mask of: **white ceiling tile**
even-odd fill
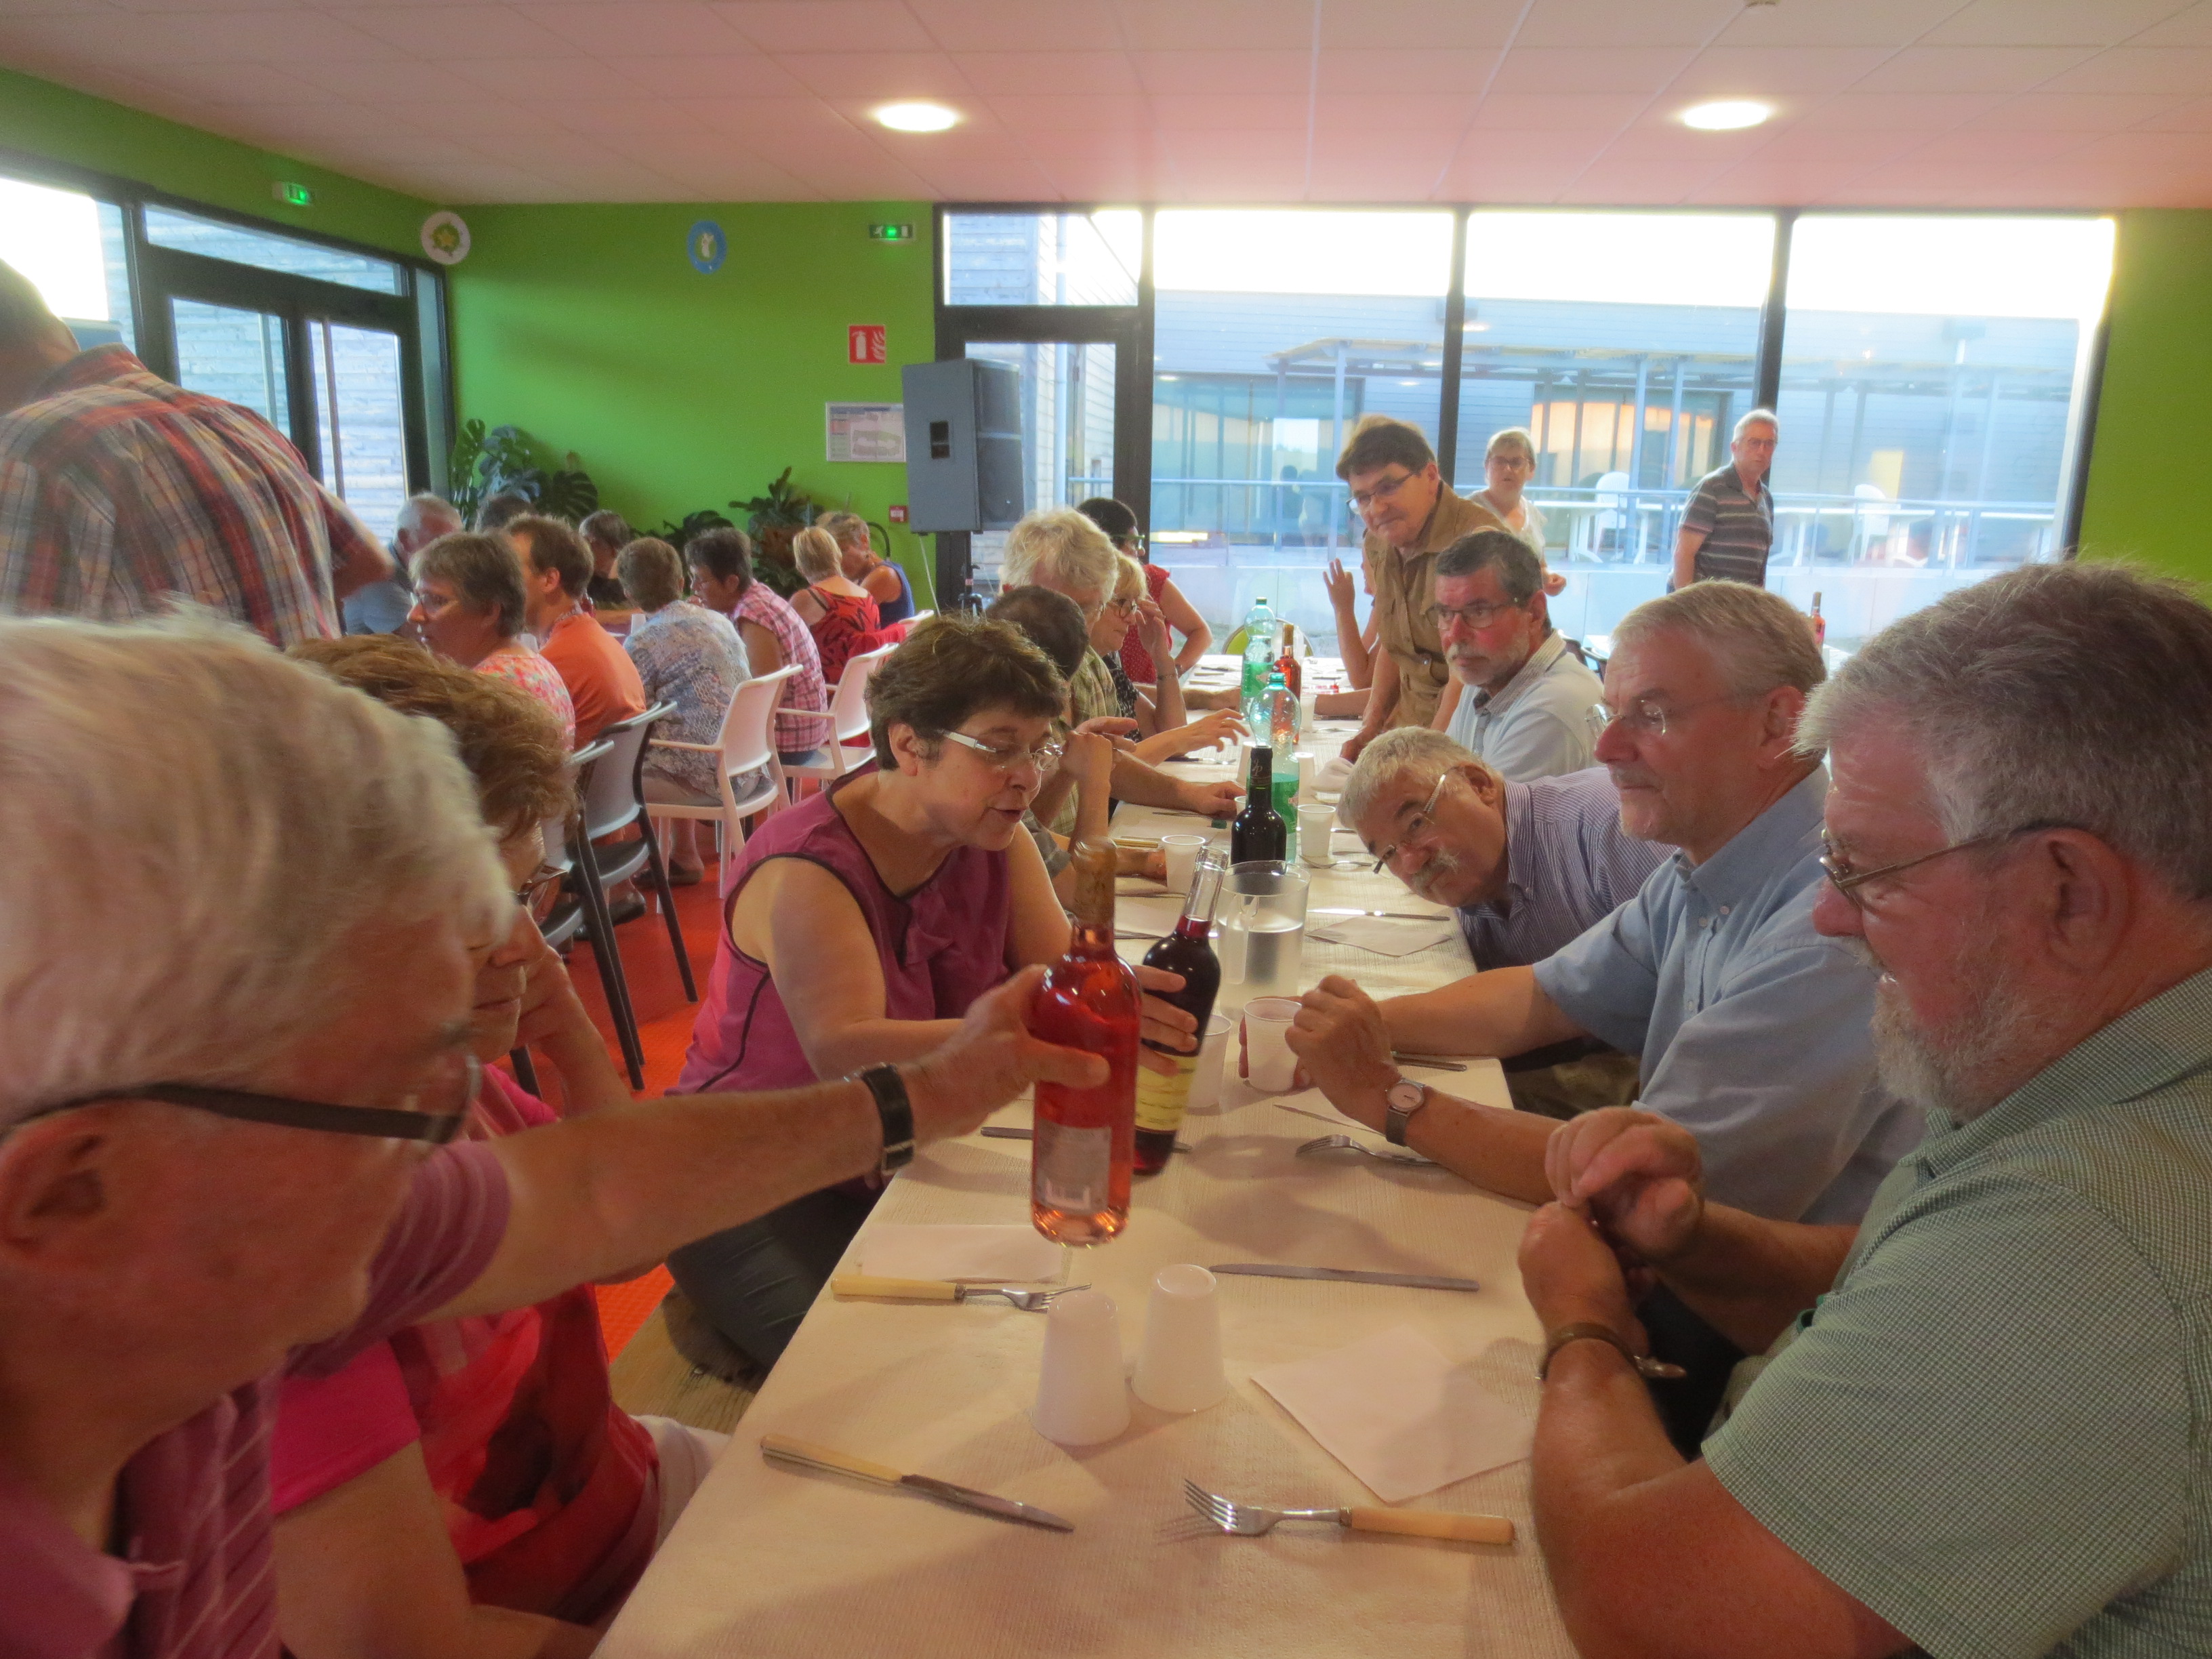
[[[741,0],[736,3],[716,3],[714,10],[762,50],[777,52],[928,51],[937,45],[908,9],[896,0]]]
[[[662,0],[626,0],[620,5],[561,3],[519,5],[514,8],[525,19],[562,38],[584,52],[600,58],[727,56],[747,52],[750,43],[702,0],[690,3],[668,3]]]
[[[2001,131],[2063,131],[2100,133],[2123,131],[2179,107],[2185,100],[2173,95],[2123,95],[2079,94],[2033,93],[2007,100],[1967,123],[1969,128]]]
[[[467,142],[471,151],[508,165],[533,167],[554,176],[567,176],[570,169],[604,167],[623,157],[593,137],[576,131],[561,131],[546,134],[509,135],[485,134],[472,136]]]
[[[2168,46],[2152,48],[2129,46],[2110,50],[2055,78],[2042,91],[2085,94],[2196,95],[2212,87],[2212,46]]]
[[[1862,90],[1926,93],[1989,91],[2005,93],[2025,91],[2090,58],[2094,49],[2082,47],[1929,46],[1907,49],[1870,72],[1858,85]]]
[[[1569,175],[1583,168],[1609,142],[1608,137],[1538,131],[1480,131],[1465,136],[1449,167],[1455,173],[1475,163],[1517,166],[1525,164],[1565,169]]]
[[[1848,166],[1860,173],[1893,159],[1928,140],[1927,132],[1890,128],[1860,130],[1821,130],[1800,126],[1776,135],[1738,164],[1741,167],[1765,164],[1823,163]]]
[[[2212,97],[2191,100],[2176,106],[2141,124],[2141,130],[2148,131],[2174,132],[2212,132]]]
[[[1822,200],[1866,170],[1844,158],[1768,160],[1755,155],[1737,167],[1731,168],[1697,186],[1683,198],[1686,204],[1720,206],[1806,206]]]
[[[1086,95],[1141,95],[1143,87],[1127,57],[1117,52],[1081,52],[1010,51],[959,52],[952,59],[969,86],[984,94],[1041,95],[1060,92]]]
[[[282,152],[301,143],[342,144],[348,152],[356,148],[368,154],[385,142],[427,136],[466,147],[463,136],[441,131],[424,135],[419,123],[403,112],[337,102],[326,98],[313,107],[256,107],[233,112],[233,135]]]
[[[2147,29],[2128,42],[2136,46],[2176,45],[2212,45],[2212,0],[2198,0],[2166,21]]]
[[[1497,91],[1529,93],[1658,92],[1686,68],[1693,55],[1688,49],[1667,47],[1516,48],[1505,56],[1494,86]]]
[[[1176,204],[1186,198],[1170,165],[1146,166],[1108,159],[1061,158],[1041,153],[1034,158],[1055,185],[1050,199],[1074,203],[1111,204],[1144,202]]]
[[[1310,52],[1314,9],[1310,0],[1206,0],[1200,5],[1187,0],[1113,0],[1127,44],[1133,49],[1164,51],[1294,49]]]
[[[588,100],[605,96],[611,84],[628,90],[631,84],[617,70],[596,60],[576,55],[549,58],[478,58],[459,56],[441,61],[452,73],[502,98],[525,94],[541,100]]]
[[[1008,129],[1028,134],[1044,131],[1093,131],[1140,132],[1151,130],[1149,101],[1139,97],[1123,95],[1020,94],[990,95],[982,100]]]
[[[1483,49],[1423,49],[1401,46],[1365,50],[1344,50],[1325,53],[1320,61],[1318,84],[1322,93],[1337,92],[1387,94],[1479,94],[1490,79],[1498,63],[1498,52]]]
[[[1800,117],[1798,125],[1804,128],[1848,131],[1936,131],[1955,125],[1999,104],[2002,95],[1993,93],[1949,93],[1922,94],[1850,92],[1814,105]]]
[[[1582,48],[1598,40],[1612,46],[1698,46],[1709,40],[1741,9],[1741,0],[1537,0],[1516,40],[1516,46]]]
[[[1124,43],[1112,9],[1097,0],[908,0],[909,9],[939,48],[957,52],[979,52],[1115,51]]]
[[[1472,93],[1438,94],[1323,93],[1316,100],[1316,125],[1322,132],[1340,131],[1389,132],[1429,130],[1457,137],[1477,114],[1478,101]]]
[[[368,105],[466,100],[480,95],[478,88],[468,80],[432,62],[400,59],[350,63],[297,64],[286,66],[282,78],[334,96]]]
[[[842,145],[858,137],[853,125],[818,98],[799,97],[696,100],[690,107],[702,128],[751,141],[766,132],[793,139],[819,138]]]
[[[581,54],[572,42],[526,20],[516,8],[502,5],[475,4],[430,8],[409,6],[363,6],[333,9],[329,15],[407,52],[441,62],[457,56],[558,58]]]
[[[103,66],[129,70],[138,64],[260,63],[289,59],[398,58],[398,49],[322,15],[296,9],[279,11],[236,11],[190,15],[101,13],[71,15],[0,16],[0,51],[12,62],[58,61],[92,69]]]
[[[1941,176],[1948,171],[1962,175],[1983,175],[2008,161],[2019,166],[2044,161],[2081,148],[2086,141],[2081,133],[2064,131],[1993,131],[1961,129],[1934,137],[1891,163],[1899,167],[1919,164]]]
[[[709,159],[676,158],[662,162],[658,169],[683,188],[684,199],[708,203],[780,201],[817,199],[819,195],[778,167],[755,157],[733,155]]]
[[[1028,200],[1053,198],[1057,190],[1052,179],[1030,156],[999,149],[994,153],[957,156],[944,153],[906,157],[907,165],[926,183],[929,198],[939,200]]]
[[[1440,175],[1436,199],[1506,205],[1550,204],[1587,164],[1589,155],[1561,151],[1557,133],[1504,134],[1483,134],[1484,148],[1464,146]],[[1527,144],[1502,144],[1499,140],[1526,139]]]
[[[1414,46],[1440,49],[1499,48],[1507,43],[1523,9],[1525,0],[1360,0],[1355,4],[1324,4],[1322,15],[1322,43],[1325,51]]]
[[[2112,45],[2175,15],[2185,8],[2186,0],[1971,0],[1969,3],[1930,29],[1923,38],[1928,44],[2030,46]]]
[[[1837,47],[1716,47],[1698,54],[1668,88],[1669,93],[1757,96],[1835,92],[1846,88],[1878,66],[1887,54],[1881,49]]]
[[[805,88],[824,96],[889,99],[920,97],[958,100],[971,90],[949,55],[933,52],[881,52],[777,53],[776,62]]]
[[[1132,55],[1139,80],[1150,91],[1202,93],[1232,89],[1241,93],[1305,92],[1311,81],[1310,54],[1301,52],[1261,50],[1230,52],[1208,50],[1171,52],[1139,51]]]
[[[1717,44],[1730,46],[1905,46],[1968,3],[1968,0],[1790,0],[1790,3],[1746,7],[1719,36]]]
[[[432,112],[416,109],[397,112],[405,123],[426,122],[465,141],[479,135],[517,136],[560,131],[542,103],[535,101],[526,106],[478,93],[468,98],[440,106]]]
[[[1152,100],[1157,125],[1162,132],[1173,135],[1192,132],[1233,132],[1255,129],[1304,130],[1307,116],[1307,100],[1301,96],[1278,94],[1184,94],[1156,95]]]
[[[542,202],[551,199],[557,185],[538,174],[485,160],[449,163],[429,171],[418,188],[432,200],[461,204]]]
[[[327,94],[289,73],[283,76],[240,72],[234,64],[171,64],[143,68],[137,78],[179,98],[203,100],[212,106],[322,105],[328,102]]]
[[[1620,130],[1636,118],[1650,100],[1641,94],[1525,94],[1494,92],[1482,101],[1472,124],[1478,128],[1521,131],[1583,131],[1600,136]]]
[[[715,100],[604,97],[562,100],[548,111],[552,120],[567,132],[586,135],[622,134],[631,137],[647,133],[684,133],[700,130],[720,131],[708,125],[709,112],[719,107]]]
[[[191,12],[293,9],[301,0],[0,0],[0,14],[76,11],[84,12],[111,10],[145,13]]]
[[[672,98],[806,97],[808,90],[773,58],[755,53],[734,55],[668,58],[647,57],[625,58],[610,62],[611,78],[617,75],[640,92]]]

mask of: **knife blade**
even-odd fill
[[[955,1505],[1000,1518],[1058,1531],[1073,1532],[1074,1523],[1041,1508],[923,1474],[908,1474],[826,1447],[777,1434],[765,1434],[759,1443],[764,1458],[798,1467],[848,1474],[880,1485],[905,1486]]]
[[[1438,1276],[1342,1269],[1304,1266],[1253,1263],[1233,1263],[1212,1265],[1209,1269],[1213,1273],[1354,1283],[1458,1291],[1474,1291],[1481,1289],[1478,1282],[1472,1279]]]
[[[1452,913],[1441,911],[1420,913],[1348,907],[1316,907],[1309,910],[1310,915],[1415,920],[1431,921],[1453,920]]]

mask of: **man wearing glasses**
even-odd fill
[[[1389,1058],[1393,1050],[1509,1055],[1587,1036],[1640,1058],[1640,1103],[1696,1136],[1711,1190],[1746,1212],[1788,1221],[1853,1222],[1919,1131],[1913,1114],[1875,1083],[1869,1027],[1875,974],[1857,955],[1814,930],[1826,769],[1794,746],[1797,718],[1824,671],[1802,616],[1778,597],[1739,584],[1702,584],[1639,606],[1617,629],[1597,757],[1611,769],[1627,833],[1678,848],[1627,903],[1579,938],[1529,968],[1498,969],[1376,1006],[1348,981],[1331,977],[1308,995],[1289,1041],[1337,1107],[1489,1188],[1538,1202],[1551,1192],[1544,1165],[1548,1120],[1459,1102],[1401,1077]]]
[[[183,1659],[275,1652],[267,1437],[283,1374],[326,1374],[404,1325],[520,1306],[659,1258],[673,1247],[847,1177],[898,1167],[920,1143],[966,1130],[1033,1079],[1097,1083],[1103,1063],[1031,1039],[1020,1026],[1034,973],[981,998],[952,1040],[927,1058],[808,1088],[622,1104],[493,1143],[454,1139],[473,1092],[468,1017],[478,961],[512,930],[515,900],[446,731],[385,708],[228,628],[0,620],[0,828],[12,852],[0,869],[0,1649],[40,1659],[116,1655]]]
[[[1409,423],[1375,414],[1357,423],[1337,463],[1336,474],[1348,484],[1350,510],[1365,531],[1363,553],[1374,596],[1378,648],[1364,724],[1342,750],[1350,761],[1380,732],[1396,726],[1431,724],[1450,674],[1443,640],[1431,611],[1436,556],[1474,530],[1495,523],[1495,514],[1457,495],[1443,481],[1431,445],[1419,428]]]
[[[1618,1110],[1564,1127],[1550,1152],[1556,1202],[1534,1218],[1520,1261],[1550,1352],[1533,1462],[1535,1522],[1569,1631],[1584,1656],[2160,1655],[2212,1652],[2212,1312],[2205,1243],[2212,1200],[2212,612],[2180,587],[2087,563],[2030,567],[1956,593],[1878,635],[1814,700],[1803,737],[1831,755],[1827,866],[1815,922],[1881,969],[1874,1030],[1882,1077],[1925,1113],[1925,1139],[1895,1169],[1857,1227],[1798,1225],[1708,1200],[1696,1144],[1674,1124]],[[1762,1360],[1744,1367],[1728,1414],[1688,1463],[1666,1444],[1632,1366],[1642,1343],[1624,1286],[1620,1259],[1633,1259]]]
[[[1543,565],[1521,537],[1489,528],[1456,541],[1436,558],[1431,611],[1451,665],[1454,680],[1438,709],[1435,724],[1504,778],[1517,782],[1579,772],[1590,767],[1600,721],[1592,713],[1603,696],[1601,684],[1549,622]]]

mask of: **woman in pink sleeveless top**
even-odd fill
[[[1054,960],[1066,951],[1069,930],[1022,815],[1059,759],[1048,733],[1066,697],[1058,672],[1025,637],[1002,624],[943,617],[928,620],[878,668],[869,688],[876,764],[769,819],[744,845],[726,897],[726,923],[677,1093],[756,1090],[847,1074],[866,1065],[921,1055],[942,1042],[974,998],[1023,965]],[[708,1321],[759,1364],[772,1364],[873,1201],[874,1193],[856,1183],[816,1193],[747,1224],[684,1248],[669,1258],[676,1279]]]

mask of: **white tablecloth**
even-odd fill
[[[1231,1396],[1196,1416],[1174,1419],[1134,1401],[1131,1429],[1106,1445],[1070,1451],[1044,1440],[1028,1423],[1045,1320],[1002,1306],[818,1302],[600,1650],[607,1659],[1054,1656],[1416,1659],[1570,1655],[1529,1527],[1525,1462],[1443,1488],[1406,1506],[1509,1515],[1520,1539],[1505,1548],[1378,1538],[1305,1524],[1251,1540],[1203,1531],[1182,1503],[1185,1477],[1241,1499],[1302,1508],[1374,1502],[1249,1376],[1411,1322],[1451,1358],[1476,1361],[1494,1397],[1533,1415],[1539,1331],[1513,1265],[1526,1207],[1480,1194],[1444,1170],[1387,1166],[1349,1154],[1297,1158],[1296,1147],[1328,1130],[1230,1079],[1217,1112],[1192,1115],[1182,1135],[1195,1149],[1138,1183],[1128,1229],[1112,1245],[1073,1255],[1070,1279],[1109,1291],[1133,1362],[1152,1273],[1171,1262],[1267,1261],[1473,1277],[1484,1287],[1474,1294],[1224,1276],[1219,1287]],[[975,1136],[929,1148],[890,1185],[869,1223],[1012,1222],[1027,1218],[1029,1146]],[[775,1431],[1045,1506],[1077,1524],[1066,1536],[968,1514],[919,1498],[763,1463],[756,1443]],[[1400,959],[1308,941],[1304,981],[1346,971],[1382,993],[1429,986],[1469,970],[1456,939]],[[1347,863],[1316,881],[1311,902],[1422,909],[1395,881]],[[1508,1097],[1495,1061],[1474,1060],[1465,1073],[1430,1075],[1449,1091],[1502,1106]],[[1194,821],[1129,812],[1116,832],[1152,833]],[[1027,1122],[1025,1103],[1000,1113],[1001,1122]]]

